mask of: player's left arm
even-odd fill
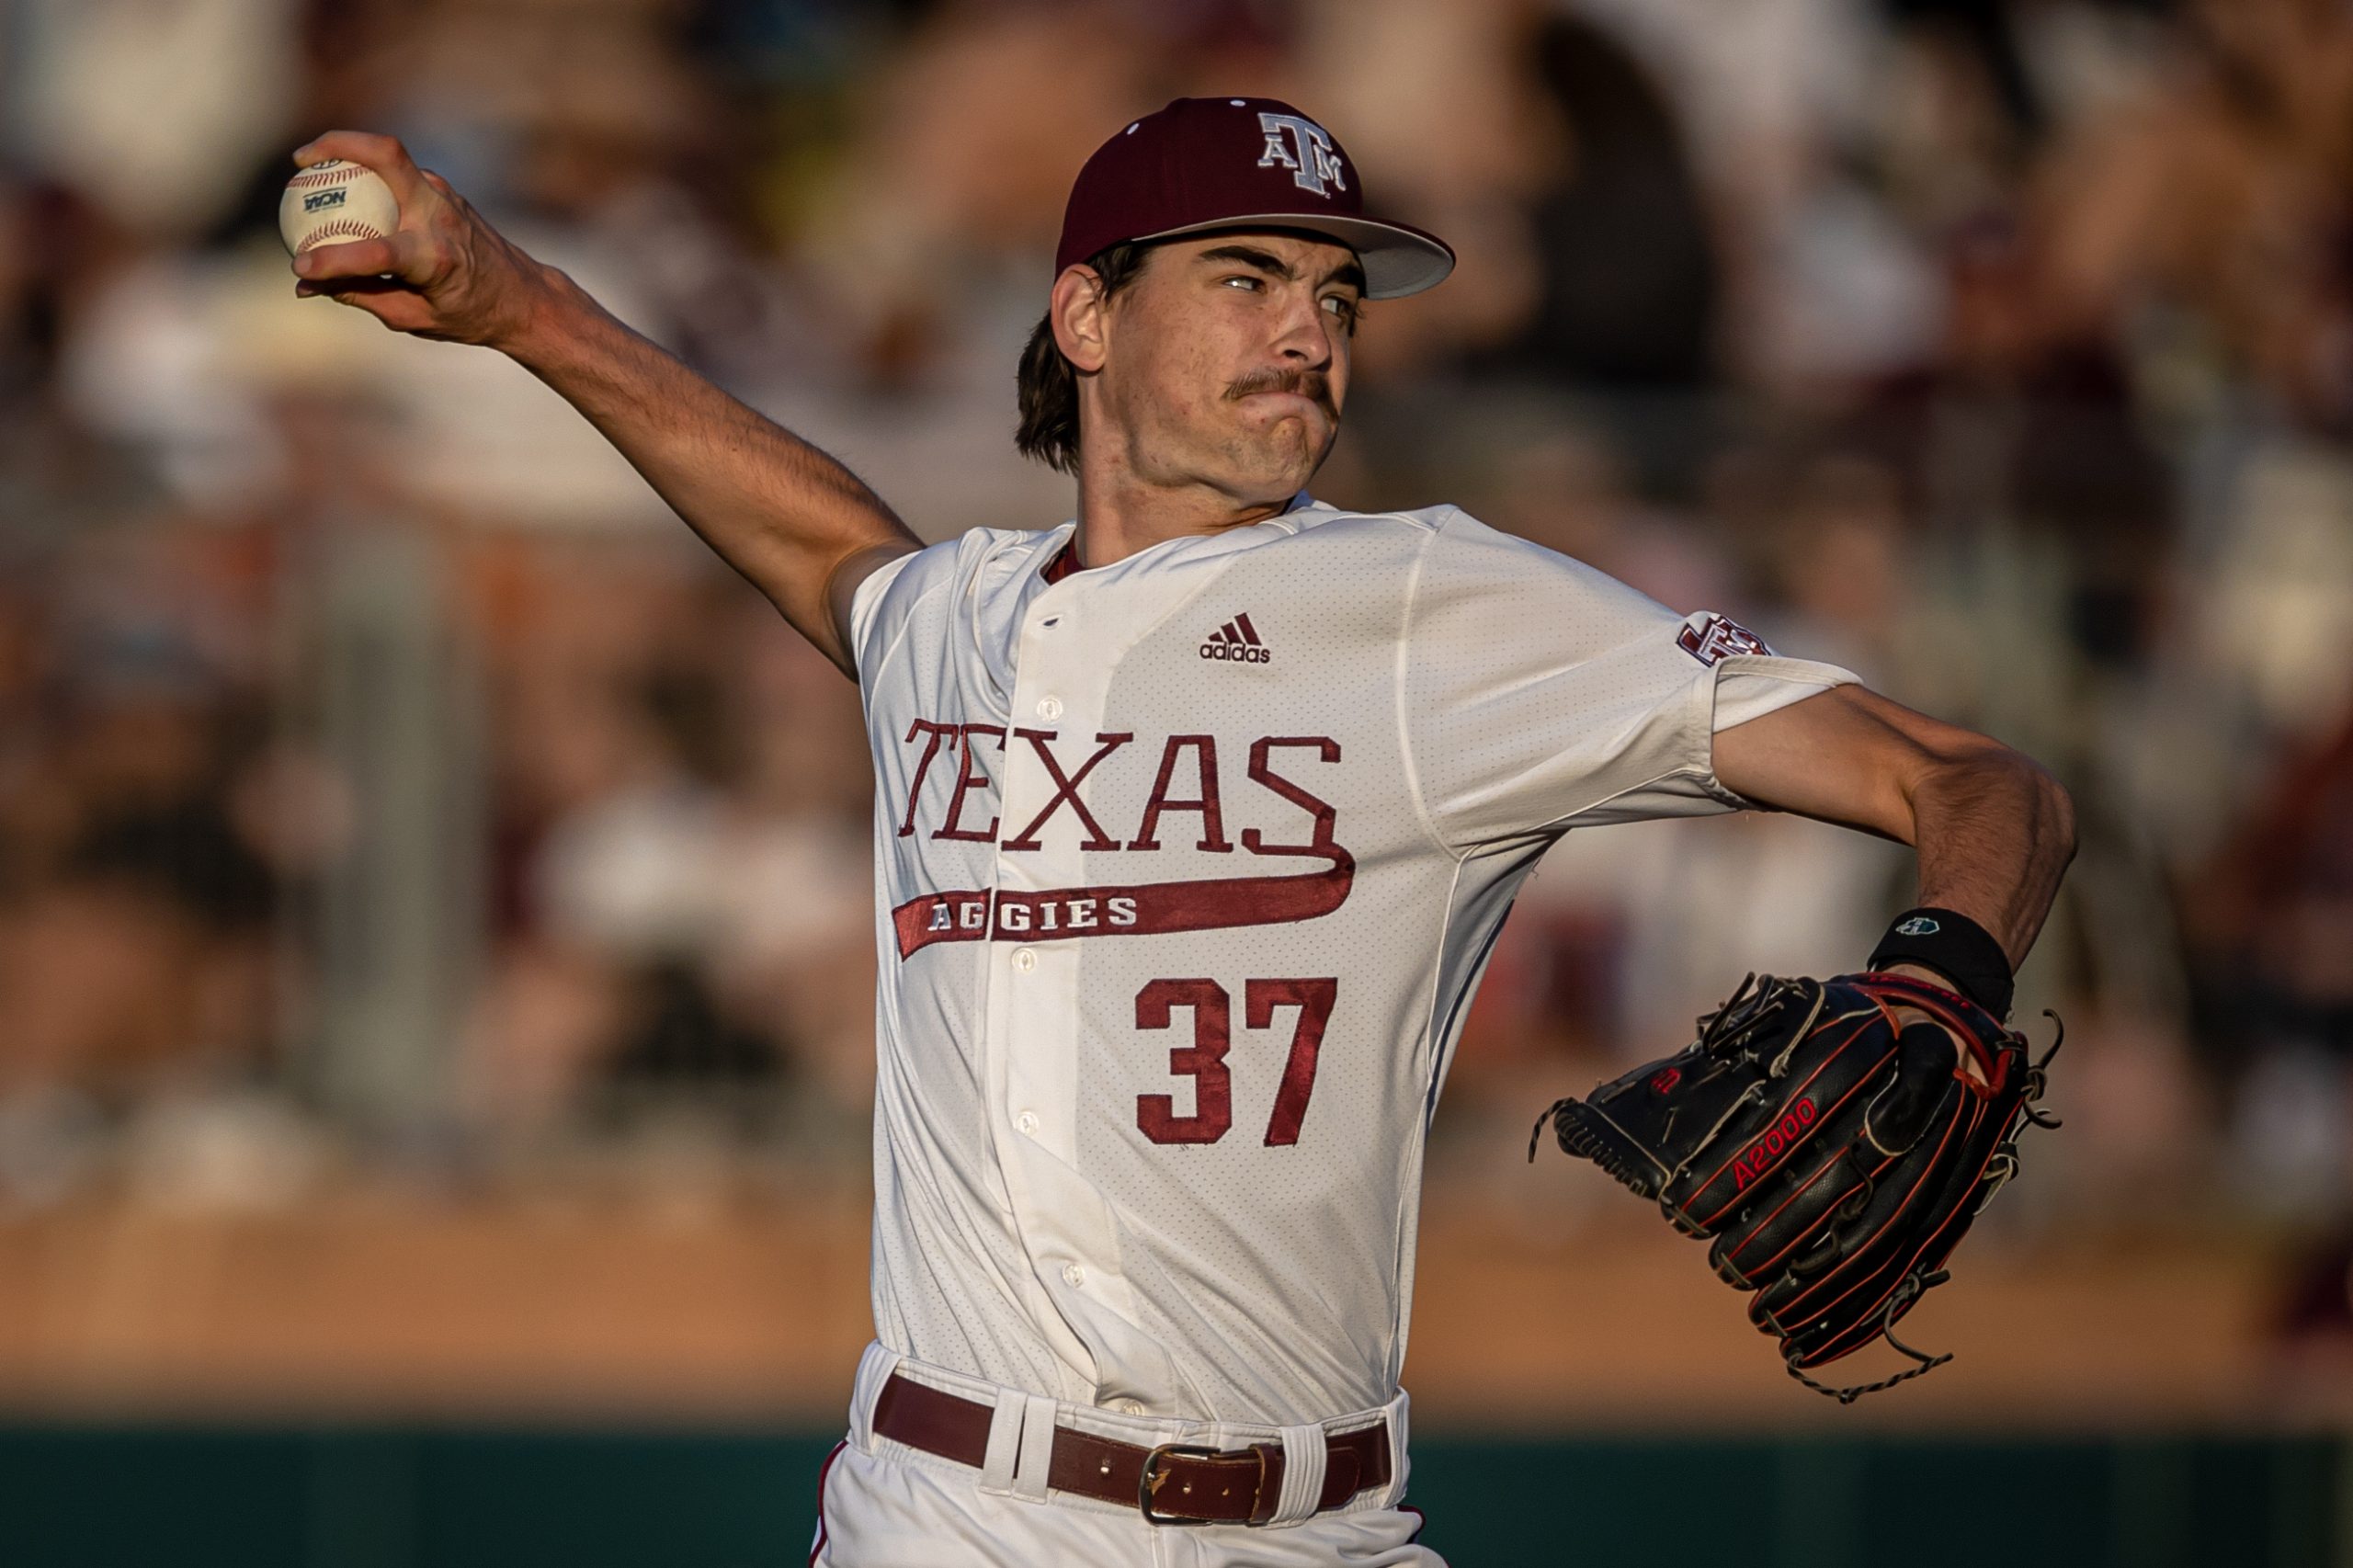
[[[2075,847],[2074,810],[2067,791],[2035,761],[1999,742],[1909,710],[1859,685],[1844,684],[1713,734],[1713,767],[1721,785],[1760,805],[1873,833],[1913,846],[1919,860],[1919,904],[1948,908],[1972,919],[1996,939],[2014,970],[2035,942]]]

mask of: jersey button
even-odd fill
[[[1017,972],[1028,973],[1035,969],[1037,962],[1037,955],[1033,949],[1026,948],[1017,949],[1011,956],[1012,966]]]
[[[1033,1136],[1038,1132],[1040,1124],[1040,1119],[1033,1112],[1024,1110],[1017,1115],[1014,1124],[1022,1134]]]
[[[1063,1273],[1063,1277],[1067,1284],[1074,1288],[1084,1287],[1086,1279],[1085,1270],[1076,1264],[1065,1265]]]
[[[1118,1409],[1124,1414],[1131,1415],[1141,1415],[1144,1414],[1144,1406],[1141,1402],[1131,1399],[1125,1399],[1119,1402]]]
[[[1063,711],[1063,705],[1058,698],[1048,696],[1040,700],[1036,709],[1038,715],[1045,720],[1051,721],[1060,718]]]

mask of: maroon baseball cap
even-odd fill
[[[1056,274],[1121,242],[1165,239],[1210,230],[1257,226],[1300,229],[1327,236],[1354,250],[1367,275],[1367,298],[1381,299],[1414,294],[1441,282],[1455,264],[1454,251],[1436,237],[1411,226],[1365,217],[1359,172],[1328,131],[1288,104],[1267,97],[1179,98],[1112,136],[1089,158],[1073,185],[1056,256]]]

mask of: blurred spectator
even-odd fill
[[[39,595],[16,598],[8,612],[10,742],[0,779],[0,1097],[74,1089],[118,1108],[173,1083],[246,1075],[266,1068],[275,1021],[267,978],[274,897],[267,866],[237,816],[237,792],[262,732],[256,705],[267,663],[247,636],[255,582],[236,538],[165,526],[85,540]]]
[[[17,9],[14,58],[5,59],[9,141],[27,162],[91,199],[111,222],[146,241],[184,239],[203,232],[236,197],[247,169],[285,136],[301,88],[297,30],[301,0],[184,0],[167,6],[77,4],[74,0],[26,0]]]
[[[2346,243],[2353,214],[2353,19],[2334,0],[2197,0],[2185,13],[2169,70],[2146,91],[2092,119],[2043,172],[2040,206],[2049,235],[2048,302],[2057,331],[2109,335],[2123,345],[2151,393],[2161,400],[2210,399],[2245,375],[2286,414],[2340,435],[2353,414],[2353,252]]]
[[[863,848],[870,787],[853,691],[764,604],[685,547],[670,542],[540,551],[501,561],[493,671],[509,720],[497,743],[503,801],[500,956],[473,1018],[472,1086],[475,1113],[521,1127],[579,1112],[605,1085],[700,1085],[757,1117],[778,1113],[774,1085],[789,1073],[804,1096],[856,1106],[865,1091],[858,1073],[871,1008],[871,903]]]
[[[1529,244],[1540,283],[1533,308],[1479,363],[1483,369],[1533,379],[1638,391],[1705,388],[1714,381],[1719,347],[1720,279],[1710,213],[1699,197],[1669,104],[1633,54],[1592,25],[1566,17],[1548,19],[1535,32],[1529,51],[1543,105],[1563,141],[1563,169],[1530,196]]]

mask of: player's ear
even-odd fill
[[[1100,275],[1086,264],[1074,264],[1058,276],[1051,293],[1049,314],[1057,347],[1076,370],[1087,374],[1101,369],[1108,354],[1108,299]]]

